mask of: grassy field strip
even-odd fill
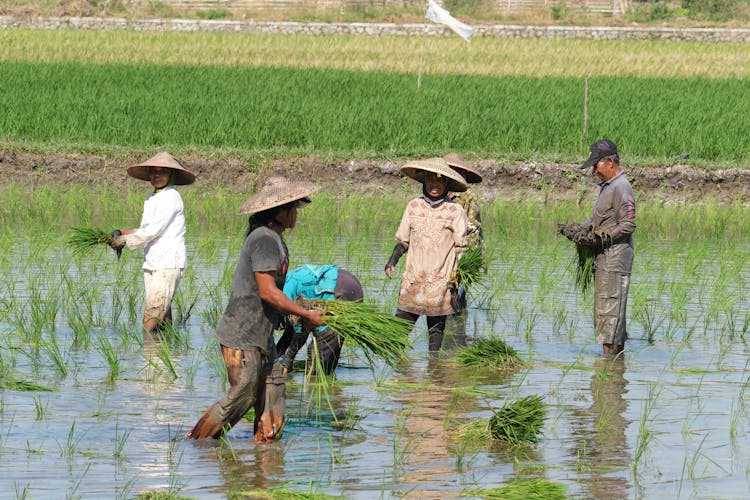
[[[750,157],[750,100],[744,99],[749,83],[739,80],[614,78],[600,76],[589,80],[588,133],[582,138],[584,81],[572,78],[492,77],[457,75],[432,75],[423,77],[419,88],[414,74],[305,69],[52,63],[0,62],[0,139],[24,146],[59,144],[62,149],[127,147],[184,150],[325,154],[349,157],[397,157],[441,155],[450,150],[511,159],[575,160],[599,136],[613,136],[629,161],[668,162],[686,152],[693,161],[742,163]]]
[[[478,38],[467,44],[458,38],[412,37],[322,36],[221,33],[164,33],[117,31],[115,32],[20,30],[0,30],[0,61],[21,61],[51,63],[187,65],[204,66],[313,68],[358,71],[381,71],[417,74],[421,70],[423,74],[460,74],[494,76],[560,77],[613,76],[676,78],[747,79],[750,75],[750,48],[745,44],[721,44],[645,41],[525,40]]]

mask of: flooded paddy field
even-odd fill
[[[429,360],[423,319],[412,334],[413,349],[395,371],[381,364],[371,368],[357,351],[347,347],[332,385],[307,382],[299,369],[291,374],[287,388],[287,426],[279,443],[252,445],[252,421],[242,421],[223,440],[187,441],[181,438],[207,407],[225,393],[224,366],[212,333],[224,307],[243,229],[189,234],[189,262],[174,310],[180,324],[161,341],[146,340],[140,330],[143,299],[140,252],[125,252],[119,264],[107,247],[73,257],[59,240],[45,235],[3,240],[0,318],[0,490],[9,498],[130,498],[159,492],[166,498],[227,498],[264,490],[358,498],[482,498],[482,492],[524,478],[542,478],[565,487],[570,498],[743,498],[749,489],[750,457],[747,410],[750,311],[747,288],[749,248],[741,238],[660,241],[648,222],[636,232],[636,251],[628,313],[630,339],[623,359],[608,363],[592,340],[591,296],[584,297],[573,287],[573,248],[552,230],[557,213],[526,231],[508,231],[506,222],[524,213],[511,206],[486,212],[486,238],[492,259],[485,281],[471,289],[468,315],[451,321],[443,355]],[[332,214],[314,203],[302,212],[300,227],[288,236],[292,265],[332,262],[352,271],[363,281],[366,300],[394,311],[398,282],[385,279],[383,269],[403,204],[399,200],[391,212],[383,213],[347,211],[351,219],[334,227],[316,223]],[[518,448],[462,438],[462,425],[489,417],[506,402],[528,395],[543,395],[547,414],[540,442]],[[495,333],[519,351],[528,366],[511,372],[463,368],[453,361],[457,346]]]

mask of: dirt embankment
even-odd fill
[[[361,160],[329,161],[317,158],[267,159],[260,165],[251,165],[246,159],[191,156],[180,159],[198,176],[197,186],[209,190],[220,186],[238,192],[250,192],[255,184],[272,175],[281,175],[318,182],[330,191],[374,193],[396,189],[404,182],[399,173],[399,163],[383,160]],[[711,200],[722,203],[750,201],[750,169],[707,170],[681,165],[666,167],[625,166],[640,200],[659,200],[678,203]],[[124,167],[144,159],[73,154],[44,154],[0,151],[0,173],[5,184],[16,183],[33,187],[45,184],[101,186],[107,185],[124,187],[128,181]],[[481,191],[485,199],[503,198],[516,200],[575,199],[590,190],[595,182],[589,170],[583,171],[577,165],[529,162],[502,164],[492,160],[480,160],[476,167],[484,176]]]

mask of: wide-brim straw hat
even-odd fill
[[[294,201],[299,201],[306,205],[310,203],[309,196],[319,191],[320,187],[311,182],[303,181],[294,181],[281,177],[274,177],[269,179],[261,189],[245,201],[239,211],[239,215],[244,215],[257,213],[290,203]]]
[[[481,183],[483,179],[481,174],[457,154],[451,153],[443,157],[450,167],[455,170],[464,177],[467,183],[472,184]]]
[[[461,175],[450,167],[444,159],[440,158],[429,158],[427,159],[409,161],[401,167],[401,171],[404,175],[423,183],[425,172],[431,172],[447,178],[448,182],[448,191],[457,192],[462,192],[467,190],[467,183]]]
[[[136,179],[150,181],[149,173],[151,168],[158,167],[169,168],[174,171],[173,178],[175,185],[189,185],[194,183],[196,176],[182,165],[179,161],[166,151],[159,153],[143,162],[127,167],[127,174]]]

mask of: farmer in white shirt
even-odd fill
[[[143,263],[146,303],[143,320],[144,329],[148,332],[156,332],[172,320],[171,304],[185,266],[187,258],[184,236],[186,229],[182,198],[174,186],[192,184],[195,180],[195,175],[183,167],[179,161],[166,152],[161,152],[144,162],[129,166],[126,174],[136,179],[149,181],[155,189],[145,201],[140,227],[130,230],[126,229],[116,230],[112,233],[115,239],[111,246],[116,249],[126,246],[132,250],[144,245],[144,263]]]

